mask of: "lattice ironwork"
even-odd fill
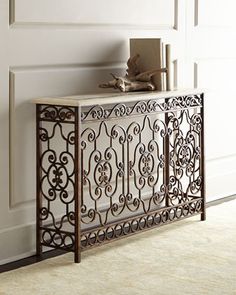
[[[38,224],[37,236],[38,254],[42,245],[76,252],[76,262],[80,260],[79,255],[82,250],[131,234],[180,219],[197,214],[201,214],[201,219],[205,219],[204,179],[203,94],[178,97],[173,97],[154,100],[129,102],[109,105],[98,105],[84,108],[76,107],[49,105],[37,105],[37,200]]]
[[[183,204],[161,209],[162,210],[152,211],[146,214],[135,216],[137,217],[130,218],[118,223],[112,224],[93,230],[83,232],[81,238],[82,250],[86,250],[87,247],[93,247],[102,243],[108,242],[112,240],[121,238],[125,236],[134,234],[140,231],[146,230],[154,227],[163,225],[177,220],[182,219],[198,214],[202,212],[202,198],[197,198]]]

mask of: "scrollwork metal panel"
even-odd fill
[[[69,251],[74,251],[75,247],[75,220],[76,220],[74,204],[77,192],[76,173],[75,152],[78,147],[77,138],[77,129],[75,123],[77,119],[77,109],[69,107],[45,106],[37,106],[37,170],[38,176],[37,195],[37,211],[38,231],[41,235],[38,235],[38,244],[41,243],[42,245],[57,248],[62,248]]]

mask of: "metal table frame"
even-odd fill
[[[74,106],[68,105],[36,104],[37,186],[37,254],[41,255],[43,246],[74,252],[74,262],[81,262],[81,251],[119,239],[149,229],[189,217],[201,213],[201,220],[205,220],[205,183],[204,160],[204,118],[203,93],[195,94],[168,97],[155,99],[143,100],[141,94],[139,101],[123,101],[100,105]]]

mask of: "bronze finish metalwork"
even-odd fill
[[[81,256],[81,251],[158,226],[172,222],[201,213],[201,220],[205,220],[204,126],[203,98],[202,94],[150,100],[83,107],[60,106],[54,105],[37,105],[37,255],[41,254],[43,246],[75,252],[75,262],[80,262]]]

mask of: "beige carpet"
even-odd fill
[[[229,295],[236,294],[236,200],[212,207],[207,210],[207,221],[201,223],[198,216],[156,229],[83,253],[81,264],[73,264],[73,254],[68,254],[47,260],[40,263],[0,275],[0,294],[26,295],[30,294],[51,295],[57,294],[70,295],[98,295],[102,294],[107,295],[157,295],[161,294],[170,295],[188,295],[192,294],[201,295],[208,294],[221,295],[225,294]]]

